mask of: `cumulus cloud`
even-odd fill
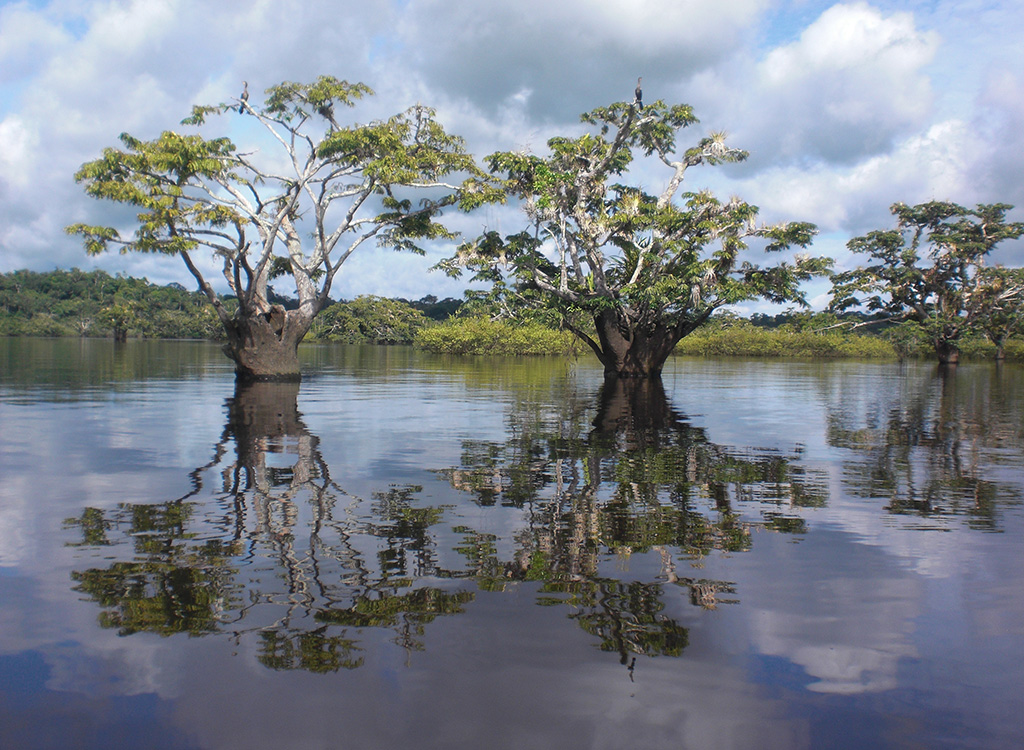
[[[729,114],[735,119],[736,141],[751,152],[750,169],[771,165],[816,162],[847,164],[887,150],[897,137],[921,125],[929,114],[933,96],[925,68],[939,47],[936,33],[919,31],[910,13],[886,15],[864,3],[851,5],[838,4],[828,9],[793,42],[772,50],[756,63],[742,60],[729,69],[711,71],[699,81],[703,97],[714,97],[716,91],[728,89],[734,78],[743,77],[742,96]]]
[[[744,193],[769,216],[804,217],[817,223],[822,231],[848,230],[859,233],[889,222],[889,206],[899,200],[910,203],[932,200],[956,200],[970,202],[981,194],[969,177],[969,171],[984,155],[984,145],[974,138],[969,124],[958,121],[936,123],[925,132],[906,139],[890,152],[871,157],[849,166],[836,167],[818,163],[807,166],[781,166],[768,169],[742,181]]]
[[[897,200],[1024,201],[1019,174],[1024,164],[1024,91],[1019,74],[1024,55],[1013,32],[1022,11],[994,0],[956,7],[899,4],[887,0],[853,3],[754,0],[709,4],[696,0],[584,0],[481,3],[466,0],[349,4],[343,15],[328,0],[202,3],[192,0],[8,3],[0,9],[0,268],[98,267],[147,276],[151,281],[193,283],[174,259],[113,255],[91,260],[61,229],[70,222],[112,223],[131,230],[131,214],[86,198],[71,177],[80,164],[99,155],[123,130],[145,138],[176,127],[194,103],[227,101],[238,95],[243,78],[255,94],[281,80],[308,80],[325,73],[368,83],[379,93],[359,106],[358,120],[384,117],[420,101],[436,107],[448,129],[464,135],[476,155],[510,149],[543,150],[548,137],[578,127],[578,113],[631,96],[637,76],[643,75],[646,100],[690,101],[708,128],[730,130],[733,143],[752,152],[747,164],[694,172],[691,185],[739,195],[761,206],[766,220],[809,219],[828,231],[856,233],[888,219],[888,205]],[[371,253],[341,276],[347,295],[368,292],[421,296],[446,283],[423,262]],[[457,221],[468,234],[494,219],[485,215]],[[250,136],[242,122],[224,125],[240,143]],[[636,178],[655,189],[659,174],[637,172]],[[499,214],[508,225],[512,211]]]
[[[728,55],[768,4],[765,0],[749,0],[713,5],[697,0],[631,0],[627,2],[576,0],[554,3],[543,0],[524,0],[515,4],[479,3],[472,0],[432,0],[410,4],[398,29],[406,54],[433,88],[467,99],[493,116],[510,97],[529,90],[528,112],[538,120],[573,121],[578,113],[609,102],[631,99],[637,76],[644,76],[651,91],[658,91],[714,64]]]

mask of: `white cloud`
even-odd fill
[[[931,87],[924,70],[938,47],[937,34],[918,31],[910,14],[900,13],[886,16],[864,3],[852,5],[836,5],[824,12],[796,41],[771,51],[746,74],[749,78],[736,129],[740,144],[752,151],[752,165],[818,161],[848,163],[887,150],[895,138],[924,122],[932,103]],[[718,79],[713,85],[725,85]]]
[[[0,10],[0,269],[97,266],[192,284],[185,270],[172,259],[109,255],[91,261],[61,227],[73,221],[125,223],[125,213],[87,198],[71,179],[79,165],[113,144],[122,130],[148,138],[177,124],[194,103],[225,101],[237,95],[243,78],[255,93],[280,80],[308,80],[324,72],[369,83],[379,94],[359,106],[359,120],[385,116],[419,101],[435,106],[449,130],[465,135],[473,153],[526,148],[541,152],[548,137],[577,127],[577,113],[630,96],[637,76],[644,75],[645,98],[692,102],[707,128],[730,130],[733,143],[753,152],[749,162],[727,170],[701,170],[690,176],[691,188],[707,184],[720,192],[735,192],[762,207],[764,218],[813,220],[827,231],[859,232],[888,221],[888,205],[897,200],[1024,201],[1019,175],[1024,163],[1024,87],[1018,74],[1024,55],[1014,33],[1023,14],[1016,5],[988,0],[968,7],[887,2],[788,4],[759,0],[715,4],[661,0],[477,3],[464,0],[346,6],[343,20],[327,0],[203,4],[193,0],[94,2],[52,0],[47,4],[14,3]],[[408,297],[432,293],[442,277],[424,274],[422,261],[391,260],[384,266],[369,259],[342,272],[346,295],[402,289]],[[456,222],[468,233],[489,218],[473,216]],[[230,124],[232,137],[248,137],[237,122]],[[649,185],[658,175],[636,174]]]
[[[515,4],[479,3],[469,0],[433,0],[411,4],[398,27],[405,55],[435,90],[471,100],[493,116],[499,103],[527,87],[535,90],[529,104],[531,116],[542,121],[572,122],[578,113],[610,101],[630,99],[637,76],[643,75],[652,92],[658,92],[729,54],[768,4],[765,0],[750,0],[714,5],[694,0],[638,0],[614,2],[524,0]]]
[[[935,199],[969,203],[982,195],[971,182],[970,169],[983,155],[983,144],[973,138],[971,126],[959,121],[936,123],[925,132],[904,140],[891,152],[871,157],[850,166],[834,167],[821,163],[805,166],[785,166],[771,168],[743,181],[742,193],[760,207],[765,216],[801,217],[816,223],[822,231],[847,230],[858,233],[889,223],[889,206],[898,201],[914,203]]]
[[[59,48],[70,41],[70,37],[64,29],[54,23],[44,14],[34,10],[26,3],[13,3],[0,8],[0,62],[0,84],[15,81],[31,74]]]
[[[19,116],[13,115],[0,122],[0,141],[3,145],[0,155],[0,195],[4,195],[12,188],[26,188],[30,183],[39,139],[36,133]]]

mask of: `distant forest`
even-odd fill
[[[0,275],[0,336],[83,337],[115,337],[222,340],[224,330],[204,295],[176,283],[162,286],[119,274],[75,269],[44,272],[18,271]],[[334,302],[316,317],[306,340],[334,341],[353,344],[415,344],[440,353],[561,354],[580,351],[569,332],[555,330],[546,317],[524,309],[522,319],[509,318],[509,305],[494,304],[485,294],[469,292],[465,301],[428,295],[416,301],[367,296]],[[737,356],[888,359],[928,356],[928,347],[912,324],[879,323],[852,331],[850,326],[871,320],[857,313],[837,315],[803,311],[743,317],[721,310],[704,327],[680,341],[676,353],[700,356]],[[970,359],[993,358],[996,349],[979,335],[963,340],[963,354]],[[1024,341],[1012,338],[1005,347],[1008,360],[1024,361]],[[298,301],[271,292],[269,301],[291,309]]]
[[[119,274],[114,276],[100,270],[88,272],[73,269],[36,272],[22,270],[0,275],[0,336],[83,337],[121,337],[222,340],[224,334],[223,327],[205,296],[176,283],[163,286]],[[459,310],[463,302],[451,298],[440,300],[430,295],[415,301],[364,296],[352,301],[335,301],[318,316],[307,338],[358,343],[411,343],[416,331],[437,321],[447,320]],[[298,301],[271,293],[269,302],[291,309]],[[224,303],[232,305],[229,296]]]

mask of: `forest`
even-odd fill
[[[224,340],[224,331],[205,295],[176,283],[162,286],[120,274],[73,269],[38,272],[22,270],[0,275],[0,336],[16,336]],[[457,354],[539,355],[581,354],[581,346],[571,332],[561,328],[557,319],[536,310],[508,305],[492,294],[468,291],[464,300],[426,296],[417,300],[395,299],[366,295],[330,303],[316,319],[305,341],[333,341],[346,344],[415,345],[435,352]],[[881,320],[871,326],[872,316],[862,313],[833,313],[790,310],[773,315],[755,313],[747,319],[729,311],[719,311],[706,325],[678,342],[675,355],[887,359],[927,357],[932,354],[926,339],[914,323],[895,324]],[[981,334],[973,334],[960,341],[965,359],[992,359],[997,347]],[[1024,341],[1018,334],[1004,342],[1006,359],[1024,362]],[[288,309],[297,304],[297,300],[271,292],[271,301]]]

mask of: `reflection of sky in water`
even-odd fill
[[[343,737],[347,745],[447,747],[478,744],[486,737],[497,747],[813,747],[867,744],[901,746],[945,736],[955,745],[1006,744],[1021,738],[1010,717],[1019,716],[1024,678],[1019,655],[1024,633],[1024,556],[1020,555],[1022,463],[1020,369],[996,399],[986,370],[964,367],[946,413],[932,403],[941,389],[928,366],[738,362],[672,361],[664,381],[672,405],[713,442],[745,455],[753,448],[798,456],[802,476],[820,484],[828,500],[822,508],[739,500],[735,509],[752,530],[749,550],[693,557],[671,550],[678,577],[730,582],[734,590],[713,610],[693,606],[687,587],[665,582],[664,560],[656,551],[603,555],[600,574],[628,580],[662,581],[664,613],[689,630],[689,642],[680,658],[640,658],[632,674],[566,619],[568,607],[536,607],[539,583],[514,580],[500,592],[477,591],[462,615],[439,617],[424,627],[421,652],[396,647],[388,630],[363,629],[358,638],[366,666],[329,675],[271,671],[257,662],[252,639],[163,637],[143,632],[126,638],[96,625],[98,605],[71,590],[70,571],[126,551],[66,547],[73,534],[61,524],[86,508],[174,500],[191,491],[190,472],[208,463],[222,434],[233,382],[216,366],[205,376],[130,379],[61,399],[54,383],[41,391],[0,384],[0,716],[59,716],[70,732],[92,712],[109,732],[135,721],[158,729],[166,747],[322,746]],[[601,373],[582,362],[564,391],[565,371],[526,380],[511,362],[503,375],[399,363],[378,379],[361,359],[358,367],[329,363],[299,389],[298,409],[344,499],[360,518],[388,486],[420,485],[415,507],[443,506],[443,521],[432,528],[434,562],[444,570],[460,570],[460,525],[493,536],[500,559],[513,555],[526,510],[474,505],[435,471],[461,464],[463,441],[507,441],[510,410],[549,399],[595,398]],[[891,498],[861,494],[858,483],[867,472],[940,472],[945,448],[918,441],[902,458],[885,441],[893,413],[912,413],[922,403],[925,436],[958,437],[966,473],[995,485],[994,533],[972,527],[969,514],[896,515],[885,510]],[[773,533],[762,524],[768,510],[806,522],[796,533]],[[381,540],[364,536],[353,544],[370,561],[382,550]],[[31,726],[21,721],[0,738],[31,738]],[[258,559],[240,566],[246,576],[271,575]],[[436,579],[427,584],[456,591],[474,584]],[[266,463],[287,470],[289,455],[276,454]],[[329,528],[322,533],[324,545],[339,543]],[[300,505],[301,529],[313,516]]]

